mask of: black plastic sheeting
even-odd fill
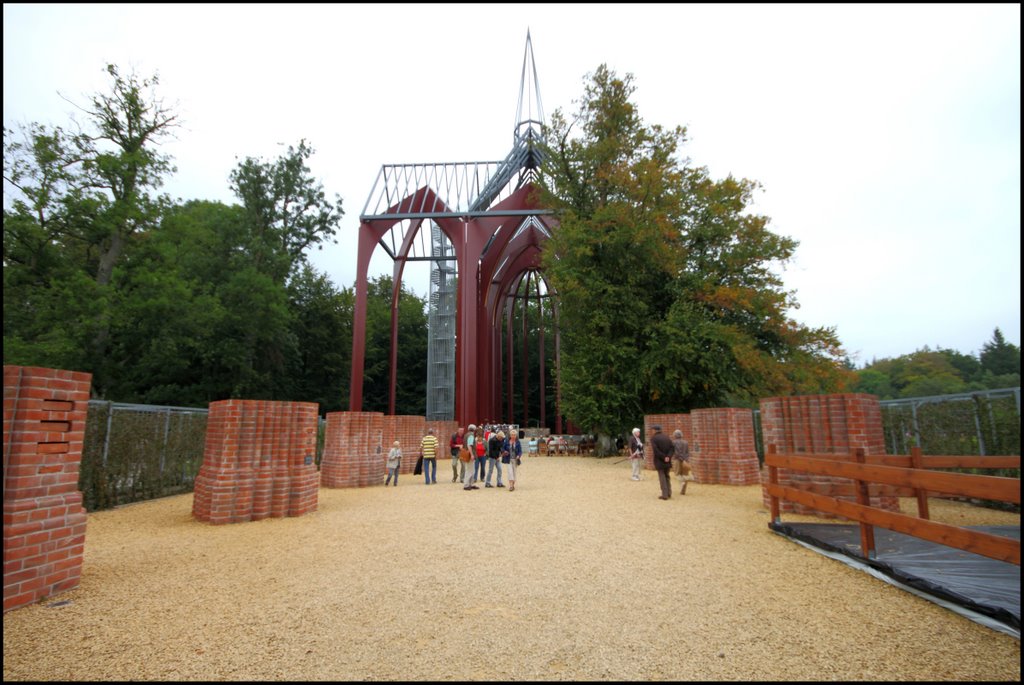
[[[776,533],[821,550],[843,556],[839,560],[854,566],[861,565],[869,567],[926,598],[936,598],[953,610],[964,609],[961,613],[990,627],[1020,638],[1020,566],[881,528],[874,527],[876,558],[861,557],[859,525],[849,524],[775,522],[768,525]],[[968,529],[1020,540],[1020,526],[973,526]]]

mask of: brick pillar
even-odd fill
[[[4,613],[79,586],[86,530],[86,515],[78,485],[79,473],[92,374],[72,371],[4,365],[4,500],[3,523],[4,579]]]
[[[420,443],[427,430],[426,422],[423,416],[407,415],[398,417],[396,435],[390,439],[392,443],[394,439],[400,440],[403,457],[400,473],[412,475],[419,453]],[[438,434],[439,442],[442,437]],[[439,462],[439,467],[443,462]],[[386,443],[390,446],[390,442]]]
[[[193,515],[199,520],[215,524],[233,523],[264,519],[300,516],[315,510],[318,503],[319,474],[315,462],[318,405],[314,403],[249,400],[225,400],[210,404],[203,463],[194,482]]]
[[[725,408],[695,409],[690,415],[692,436],[690,442],[691,464],[697,481],[701,483],[712,483],[736,485],[751,485],[760,483],[758,459],[754,439],[753,414],[751,409]]]
[[[387,474],[383,465],[387,450],[381,454],[378,450],[382,447],[384,415],[379,412],[341,412],[327,413],[324,449],[321,464],[321,483],[324,487],[337,488],[362,487],[367,485],[372,463],[379,474]],[[383,482],[384,475],[380,475],[378,482]]]
[[[663,433],[671,438],[675,430],[681,430],[685,439],[692,445],[691,430],[691,420],[689,414],[663,414],[659,415],[645,415],[643,432],[641,437],[644,441],[644,469],[654,469],[653,450],[650,444],[650,439],[653,434],[653,425],[661,425]]]
[[[763,442],[765,446],[774,445],[779,454],[831,454],[849,461],[855,448],[863,448],[868,456],[886,454],[879,399],[874,395],[849,393],[841,394],[764,398],[760,402]],[[779,484],[848,501],[857,501],[851,479],[809,474],[786,469],[778,469]],[[899,501],[892,486],[869,485],[870,506],[899,512]],[[780,501],[781,511],[832,518],[836,517],[791,501]],[[771,504],[765,487],[768,481],[767,466],[762,469],[763,501],[766,508]]]
[[[403,452],[403,463],[400,473],[404,472],[406,462],[410,461],[405,458],[405,442],[402,438],[400,426],[402,416],[394,415],[384,415],[381,420],[381,452],[379,461],[375,463],[372,472],[363,475],[363,479],[367,485],[382,485],[386,477],[386,457],[396,439],[400,441]],[[416,459],[412,459],[413,467]],[[410,474],[412,470],[410,466],[409,470]]]

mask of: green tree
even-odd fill
[[[424,415],[426,410],[427,328],[426,301],[403,286],[399,295],[398,310],[398,354],[395,413],[401,415]],[[389,412],[390,384],[391,310],[393,279],[389,276],[381,276],[368,282],[366,334],[366,353],[364,361],[364,411]]]
[[[326,276],[305,265],[289,283],[290,305],[295,314],[294,331],[299,344],[298,366],[292,375],[295,399],[319,403],[321,413],[347,410],[348,391],[351,369],[351,348],[354,294],[351,288],[336,289]]]
[[[203,407],[211,401],[229,398],[237,381],[233,372],[237,332],[229,323],[234,316],[225,297],[230,283],[239,271],[247,267],[238,250],[243,214],[241,207],[194,200],[166,209],[158,229],[142,235],[114,279],[121,304],[112,324],[114,342],[109,357],[117,362],[119,372],[112,377],[111,396],[123,401]]]
[[[956,371],[960,379],[971,388],[976,389],[981,389],[980,382],[983,370],[982,366],[977,358],[969,354],[964,354],[952,349],[940,349],[939,353],[945,356],[949,363]]]
[[[32,123],[22,128],[20,141],[5,127],[4,180],[16,195],[4,210],[5,306],[10,302],[17,308],[13,319],[5,319],[5,361],[8,338],[7,323],[23,324],[22,313],[34,311],[33,303],[45,306],[38,319],[59,327],[61,318],[76,327],[76,334],[50,333],[55,329],[19,325],[10,335],[13,357],[31,356],[31,347],[39,341],[42,358],[93,373],[93,391],[102,396],[108,383],[107,358],[111,324],[117,300],[111,286],[116,269],[133,238],[153,225],[167,199],[151,195],[174,169],[169,158],[156,148],[178,125],[177,116],[156,96],[157,76],[141,79],[133,73],[123,77],[115,64],[105,68],[112,81],[110,92],[95,94],[81,110],[87,117],[86,129],[73,132]],[[83,289],[83,273],[96,285]],[[16,289],[9,299],[6,292],[8,286]],[[42,292],[28,292],[35,288],[42,284]]]
[[[302,139],[297,148],[290,146],[285,154],[270,163],[248,156],[230,173],[230,187],[243,204],[247,229],[246,248],[256,269],[268,275],[281,285],[305,259],[305,251],[314,245],[319,248],[325,240],[332,240],[343,214],[341,197],[336,196],[335,204],[327,201],[321,184],[311,174],[306,161],[315,151]]]
[[[895,396],[890,377],[883,371],[873,368],[866,368],[856,373],[857,379],[851,388],[851,392],[864,393],[876,395],[880,399],[893,399]]]
[[[926,346],[914,352],[897,358],[877,360],[858,374],[864,379],[867,369],[873,372],[866,377],[870,380],[876,373],[889,379],[891,390],[890,396],[881,399],[917,397],[959,393],[967,391],[969,387],[954,362],[954,358],[944,350],[932,350]]]
[[[999,376],[1016,374],[1019,382],[1021,357],[1020,348],[1006,341],[1000,329],[997,326],[994,330],[992,340],[984,344],[980,353],[980,363],[983,370],[995,376]]]
[[[797,243],[769,232],[767,218],[746,212],[757,184],[730,177],[714,182],[704,167],[692,168],[679,161],[679,148],[685,141],[685,129],[645,125],[631,101],[632,75],[620,79],[603,64],[588,80],[578,112],[572,122],[559,110],[552,115],[543,177],[543,201],[558,211],[559,225],[543,248],[543,268],[559,299],[562,342],[562,401],[568,418],[586,429],[612,436],[639,422],[643,415],[756,400],[762,394],[840,390],[850,373],[841,366],[843,354],[833,329],[806,329],[784,315],[796,303],[772,268],[789,260]]]

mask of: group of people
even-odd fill
[[[685,495],[688,481],[693,479],[688,442],[684,439],[681,430],[675,430],[671,439],[663,432],[661,425],[655,424],[652,428],[653,434],[650,441],[652,449],[654,466],[658,475],[661,492],[659,499],[666,500],[671,498],[672,491],[670,479],[670,472],[674,464],[676,473],[682,481],[681,495]],[[633,428],[629,441],[630,460],[632,467],[632,480],[637,481],[642,479],[640,474],[644,458],[644,444],[640,438],[641,432],[639,428]]]
[[[483,482],[485,488],[504,488],[503,471],[509,484],[508,491],[515,491],[517,468],[521,465],[522,445],[518,437],[518,431],[507,426],[478,426],[471,424],[464,428],[460,427],[449,439],[453,483],[462,482],[464,491],[479,489],[478,482]],[[655,424],[652,428],[653,434],[650,440],[661,492],[659,499],[668,501],[672,493],[670,475],[673,465],[682,482],[681,495],[685,495],[688,481],[692,480],[689,447],[680,430],[675,430],[672,439],[663,433],[661,425]],[[420,445],[425,484],[437,484],[437,457],[440,444],[433,428],[429,428]],[[632,480],[639,481],[644,457],[644,445],[639,428],[634,428],[628,442],[632,469]],[[395,440],[387,456],[387,479],[384,485],[397,484],[402,454],[399,441]],[[492,486],[491,479],[496,473],[496,484]]]
[[[465,491],[479,489],[478,482],[483,482],[486,488],[504,488],[503,475],[508,479],[510,493],[515,490],[517,470],[522,458],[522,446],[517,430],[505,425],[499,426],[471,424],[464,428],[461,427],[450,436],[449,446],[453,476],[452,483],[461,482]],[[491,480],[496,474],[496,484],[492,485]]]
[[[478,482],[483,482],[486,488],[505,488],[503,474],[509,482],[508,491],[515,491],[517,470],[520,465],[523,451],[517,430],[506,426],[477,425],[471,424],[466,427],[460,427],[449,439],[453,475],[452,483],[461,482],[464,490],[479,490]],[[422,462],[422,471],[427,485],[437,483],[437,459],[440,443],[434,429],[430,427],[420,443]],[[396,439],[388,453],[386,462],[387,474],[385,485],[397,484],[402,455],[400,442]],[[496,474],[496,484],[492,485],[492,477]]]

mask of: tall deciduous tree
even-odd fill
[[[786,310],[797,305],[772,269],[790,259],[797,243],[769,232],[767,218],[747,213],[757,183],[731,178],[712,180],[704,167],[689,167],[678,155],[687,133],[681,126],[671,130],[645,125],[631,101],[633,76],[620,78],[603,64],[589,78],[577,113],[571,121],[559,110],[552,116],[543,179],[545,203],[559,211],[560,224],[544,247],[544,269],[561,303],[563,409],[571,420],[588,430],[615,435],[638,423],[644,414],[753,402],[765,394],[840,390],[848,374],[842,367],[843,352],[832,328],[809,329],[786,317]]]
[[[350,288],[336,289],[326,276],[306,265],[289,282],[290,303],[295,316],[294,330],[299,344],[298,364],[292,376],[295,386],[293,394],[297,399],[319,403],[321,414],[347,409],[348,390],[351,368],[351,342],[354,305],[354,291]]]
[[[72,336],[38,336],[54,344],[53,350],[82,347],[72,338],[89,335],[88,351],[80,359],[66,358],[76,368],[93,372],[93,390],[102,395],[107,385],[106,359],[116,298],[110,287],[115,270],[133,236],[153,225],[166,199],[152,195],[174,169],[168,156],[160,153],[156,146],[177,127],[177,115],[163,104],[155,92],[159,77],[141,78],[132,73],[124,77],[114,64],[105,68],[112,81],[109,92],[94,95],[80,110],[87,116],[85,127],[75,131],[32,124],[22,128],[22,140],[18,140],[5,128],[4,180],[17,196],[4,208],[5,286],[43,285],[44,290],[31,293],[20,289],[12,298],[20,310],[30,298],[55,306],[54,296],[71,291],[85,296],[80,309],[70,308],[75,298],[59,307],[70,322],[80,324]],[[93,281],[93,287],[81,291],[83,274]],[[8,265],[16,267],[8,278]],[[33,340],[21,338],[20,342],[31,344]]]
[[[398,364],[395,413],[401,415],[424,415],[426,410],[427,332],[426,301],[402,286],[398,304]],[[366,354],[364,364],[364,410],[389,412],[391,361],[389,357],[391,343],[390,334],[393,279],[389,276],[381,276],[368,282]]]
[[[247,248],[255,268],[272,277],[275,282],[283,284],[305,258],[305,250],[332,238],[343,214],[341,197],[337,195],[333,204],[326,199],[321,183],[312,176],[306,161],[315,151],[302,139],[297,148],[290,146],[285,154],[270,163],[249,156],[230,173],[230,186],[244,206],[248,233]]]

